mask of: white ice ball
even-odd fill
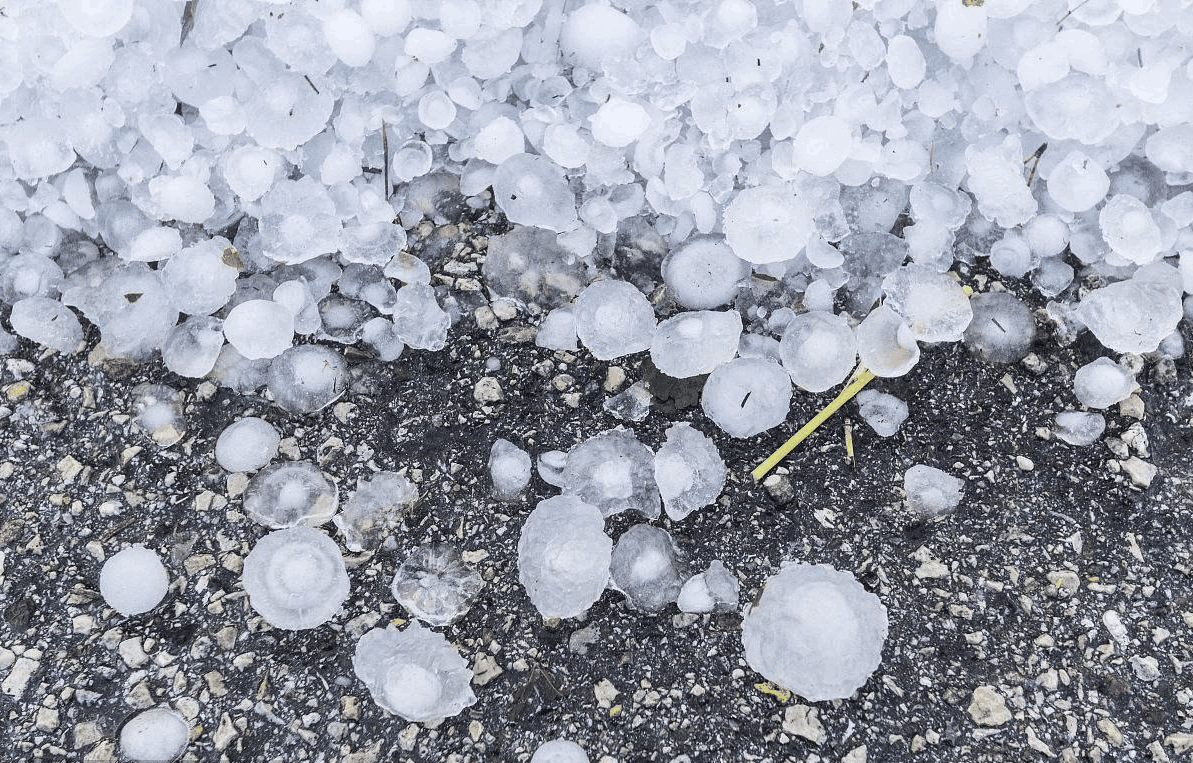
[[[100,591],[106,603],[122,615],[130,616],[150,611],[160,603],[168,589],[169,577],[157,554],[141,545],[133,545],[115,554],[104,563],[100,575]]]

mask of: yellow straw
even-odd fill
[[[856,394],[873,378],[874,374],[863,366],[859,365],[848,383],[838,396],[757,467],[751,473],[755,480],[760,480],[827,419]]]

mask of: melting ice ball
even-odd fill
[[[958,282],[947,274],[938,272],[934,268],[917,264],[907,264],[886,277],[882,283],[886,297],[885,304],[902,317],[918,340],[928,342],[955,342],[960,340],[974,316],[968,296]]]
[[[879,666],[888,628],[887,611],[876,595],[866,591],[851,574],[822,564],[785,563],[780,572],[770,577],[759,602],[745,617],[742,635],[746,658],[751,667],[769,680],[815,702],[850,697]]]
[[[351,551],[357,553],[378,548],[387,535],[396,528],[407,511],[418,497],[417,490],[403,475],[389,471],[381,471],[359,482],[355,492],[342,511],[332,519],[342,533],[345,546]]]
[[[780,348],[780,355],[784,367],[796,385],[805,390],[815,393],[822,392],[842,382],[855,367],[857,355],[857,342],[853,330],[843,316],[816,311],[796,315],[784,328]]]
[[[713,441],[687,423],[677,423],[667,429],[665,442],[655,455],[653,465],[655,479],[667,513],[674,521],[680,521],[696,510],[714,502],[721,493],[727,474],[726,468]]]
[[[1074,379],[1074,391],[1078,399],[1085,405],[1092,408],[1104,409],[1129,397],[1135,386],[1135,379],[1131,372],[1109,358],[1101,357],[1077,370]]]
[[[349,386],[349,375],[347,363],[340,353],[321,345],[300,345],[287,349],[271,362],[268,377],[268,387],[276,405],[291,413],[302,414],[318,412],[342,396]]]
[[[530,763],[590,763],[590,760],[582,747],[573,741],[560,738],[545,742],[539,746],[531,758]]]
[[[782,423],[787,418],[792,393],[790,376],[778,364],[759,358],[739,358],[720,366],[709,375],[701,394],[701,404],[705,414],[725,432],[736,438],[751,437]]]
[[[391,584],[391,590],[396,600],[409,612],[420,620],[432,626],[447,626],[463,617],[479,595],[484,583],[479,574],[462,560],[462,555],[456,547],[448,544],[425,544],[414,549],[398,568]]]
[[[917,463],[906,471],[904,477],[904,488],[909,506],[912,511],[927,517],[936,517],[953,511],[959,505],[964,489],[964,481],[936,468]]]
[[[101,569],[99,585],[100,591],[107,605],[126,617],[150,611],[159,604],[167,593],[169,582],[168,575],[158,555],[140,544],[125,548],[108,559]]]
[[[631,608],[648,613],[659,612],[676,599],[688,575],[685,563],[671,536],[666,530],[640,523],[626,531],[618,540],[613,550],[610,562],[611,586],[624,593]]]
[[[179,757],[187,746],[190,730],[190,726],[182,715],[166,707],[155,707],[139,713],[128,720],[121,729],[119,740],[121,754],[134,763],[169,763]]]
[[[598,508],[576,497],[564,495],[547,499],[539,503],[524,522],[518,545],[519,579],[537,609],[544,618],[578,617],[599,599],[609,580],[609,568],[613,543],[604,531],[604,518]]]
[[[273,529],[289,528],[301,525],[311,527],[322,525],[332,518],[338,505],[338,487],[316,466],[308,460],[277,464],[263,469],[251,480],[246,488],[243,501],[245,510],[251,519]]]
[[[253,609],[275,628],[290,630],[314,628],[330,620],[348,597],[349,583],[345,563],[335,542],[322,532],[308,527],[294,527],[269,533],[260,539],[244,560],[242,578]]]
[[[429,723],[459,714],[463,709],[475,703],[476,698],[470,686],[473,675],[465,660],[443,635],[429,630],[414,622],[401,631],[391,626],[385,629],[375,628],[364,634],[358,642],[353,659],[353,668],[358,678],[365,684],[374,700],[382,708],[409,721],[420,723]]]
[[[218,465],[230,472],[248,472],[257,470],[265,466],[276,456],[280,443],[280,435],[274,427],[263,419],[256,417],[245,417],[225,428],[216,441],[215,456]]]
[[[497,439],[491,448],[488,464],[493,488],[493,496],[499,500],[510,501],[518,499],[529,483],[532,466],[531,459],[528,453],[507,440]]]
[[[785,187],[760,186],[740,191],[725,209],[723,225],[727,242],[737,257],[754,264],[764,264],[784,261],[795,257],[804,247],[814,228],[813,211]]]
[[[736,296],[739,286],[750,274],[750,264],[736,255],[731,247],[720,237],[702,236],[691,239],[669,253],[662,262],[662,274],[664,283],[680,305],[693,310],[717,308],[730,302]]]
[[[629,510],[635,510],[649,518],[657,518],[660,513],[660,498],[653,471],[654,453],[636,438],[633,432],[620,426],[594,436],[576,446],[569,452],[562,476],[563,491],[599,508],[605,517]]]

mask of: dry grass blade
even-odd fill
[[[181,21],[181,29],[179,45],[182,45],[194,27],[197,11],[198,0],[188,0],[184,8]]]

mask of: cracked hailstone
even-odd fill
[[[655,479],[668,516],[677,521],[684,519],[694,511],[713,503],[721,493],[727,474],[726,467],[713,441],[687,423],[677,423],[667,429],[665,442],[654,456],[653,466]]]
[[[273,529],[289,528],[299,526],[315,527],[326,523],[335,513],[338,502],[338,488],[319,468],[309,461],[298,461],[272,465],[261,470],[249,483],[244,494],[244,509],[251,519]]]
[[[355,553],[377,549],[388,534],[394,531],[418,497],[417,491],[407,478],[397,472],[381,471],[359,482],[356,491],[346,504],[343,511],[333,517],[333,522],[341,531],[345,547]]]
[[[478,597],[484,584],[479,574],[471,567],[463,562],[461,552],[451,544],[424,544],[414,549],[398,568],[391,584],[391,591],[398,602],[409,612],[420,620],[432,626],[446,626],[464,616]]]
[[[140,712],[128,720],[121,729],[119,737],[120,753],[132,763],[170,763],[183,753],[187,745],[191,727],[182,715],[165,706],[159,706]]]
[[[126,617],[150,611],[160,603],[168,591],[169,577],[158,555],[153,551],[138,544],[126,548],[115,554],[106,561],[101,569],[99,583],[100,593],[107,605]]]
[[[578,617],[599,599],[609,580],[609,570],[613,541],[604,533],[604,518],[598,508],[573,496],[561,495],[541,501],[527,518],[522,528],[518,546],[519,579],[534,605],[544,618]]]
[[[349,583],[345,563],[336,543],[319,530],[307,527],[293,527],[269,533],[261,538],[244,559],[242,577],[252,608],[275,628],[290,630],[314,628],[330,620],[349,596]]]
[[[574,447],[568,454],[562,477],[564,494],[577,496],[584,501],[597,507],[606,517],[628,510],[634,510],[649,518],[657,518],[660,513],[660,498],[653,471],[654,455],[651,450],[637,439],[633,432],[620,426],[594,436]]]
[[[848,698],[863,685],[880,665],[882,648],[888,632],[887,610],[877,596],[865,590],[853,575],[823,564],[785,563],[780,572],[770,577],[759,601],[745,616],[742,635],[746,659],[751,667],[767,679],[813,702]]]
[[[353,658],[354,673],[367,687],[374,701],[385,710],[415,723],[429,723],[457,715],[477,700],[470,686],[473,674],[467,663],[456,648],[442,635],[413,622],[402,631],[392,627],[371,629],[359,639]]]

